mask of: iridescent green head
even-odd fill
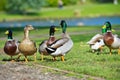
[[[111,31],[112,27],[111,28],[111,24],[108,20],[107,23],[106,21],[102,28],[102,33],[106,33],[107,31]]]
[[[66,32],[67,24],[65,20],[61,20],[61,23],[60,24],[62,28],[62,32],[65,33]]]

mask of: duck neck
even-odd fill
[[[24,33],[24,39],[29,39],[29,30],[25,30]]]
[[[62,31],[65,35],[66,31],[67,25],[64,23],[63,23],[62,27]]]
[[[49,40],[54,40],[55,36],[54,38],[54,31],[55,33],[54,29],[50,29],[49,34]]]
[[[50,41],[54,41],[55,39],[54,35],[52,36],[50,36],[49,39]]]
[[[107,30],[107,32],[111,32],[111,30]]]
[[[8,40],[12,40],[13,39],[12,34],[13,33],[9,34],[8,35]]]
[[[66,31],[67,25],[66,23],[63,23],[62,28],[62,38],[66,38],[64,37],[70,38]]]
[[[50,37],[54,36],[54,32],[50,32],[49,35]]]
[[[62,38],[70,38],[70,36],[66,33],[62,33]]]

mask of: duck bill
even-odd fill
[[[55,28],[55,31],[59,31],[59,29],[57,28]]]
[[[105,29],[106,27],[106,25],[104,25],[103,24],[102,29]]]
[[[5,34],[8,35],[9,33],[9,31],[6,31]]]

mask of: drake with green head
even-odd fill
[[[51,46],[52,43],[56,40],[54,35],[55,33],[55,31],[59,30],[56,28],[55,27],[53,24],[51,27],[50,25],[49,34],[49,39],[47,39],[41,42],[41,44],[39,46],[39,53],[41,53],[41,60],[43,60],[43,55],[51,55],[47,52],[46,47]]]
[[[4,51],[5,53],[11,56],[11,60],[13,61],[12,56],[18,55],[20,53],[18,49],[19,41],[14,40],[12,36],[12,31],[13,30],[9,29],[4,33],[9,36],[8,37],[8,38],[6,42],[5,41]],[[19,55],[18,59],[20,57]]]
[[[105,27],[107,32],[104,34],[104,35],[103,39],[105,44],[110,50],[110,56],[112,54],[111,51],[113,49],[119,49],[118,52],[119,55],[120,53],[120,37],[119,39],[117,35],[113,35],[112,32],[112,27],[110,22],[108,21],[106,22],[105,23],[103,27],[102,26],[103,30]]]
[[[37,51],[36,45],[34,41],[30,40],[29,35],[29,31],[34,29],[32,25],[26,25],[24,29],[24,37],[22,41],[21,42],[18,47],[20,51],[25,57],[25,62],[28,62],[27,56],[34,55],[34,59],[36,62],[36,54],[35,54]]]
[[[56,57],[59,56],[60,56],[62,61],[64,61],[64,57],[66,53],[70,51],[73,46],[73,42],[70,37],[67,33],[66,31],[67,27],[67,24],[65,20],[62,20],[60,24],[62,29],[62,38],[58,39],[49,46],[46,48],[47,52],[52,56],[53,56],[53,60],[56,60]]]

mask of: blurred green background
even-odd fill
[[[66,18],[83,17],[90,17],[107,16],[120,16],[120,10],[119,12],[120,6],[119,4],[120,0],[62,0],[63,4],[63,6],[61,10],[58,6],[58,0],[1,0],[0,3],[0,21],[7,21],[16,20],[33,19],[41,19],[58,18]]]

